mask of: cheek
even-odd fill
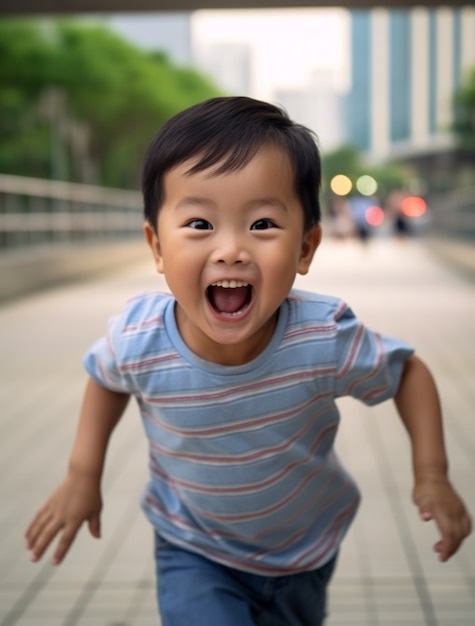
[[[300,257],[299,250],[292,240],[284,240],[286,241],[281,241],[271,249],[266,250],[265,254],[262,255],[261,262],[267,269],[270,272],[274,274],[282,273],[287,274],[295,272]]]
[[[186,292],[194,292],[200,287],[200,266],[195,255],[186,252],[186,248],[182,246],[171,247],[164,253],[164,271],[166,279],[170,287],[174,292],[179,291],[186,296]]]

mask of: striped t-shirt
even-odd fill
[[[111,390],[133,394],[137,399],[149,444],[150,479],[142,497],[143,509],[157,533],[168,541],[228,566],[257,574],[275,576],[315,569],[333,557],[355,514],[359,499],[358,489],[337,458],[333,446],[339,420],[335,399],[348,394],[370,405],[389,399],[397,391],[404,363],[413,350],[404,343],[367,330],[341,299],[293,291],[281,306],[274,334],[264,351],[254,360],[241,366],[222,366],[199,358],[188,349],[176,328],[173,296],[151,291],[131,299],[122,313],[109,321],[107,336],[97,341],[84,358],[86,369],[97,383]]]

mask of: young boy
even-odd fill
[[[110,321],[107,335],[94,344],[84,359],[89,378],[67,475],[31,523],[25,535],[33,562],[38,560],[56,536],[60,536],[52,561],[60,564],[82,523],[87,520],[91,534],[98,537],[101,502],[100,483],[108,441],[132,394],[137,398],[149,443],[150,479],[143,495],[143,508],[155,531],[159,607],[164,626],[250,626],[254,624],[297,626],[322,624],[325,614],[325,595],[341,542],[357,510],[360,495],[332,449],[339,420],[335,399],[348,394],[370,405],[393,398],[411,440],[415,486],[413,496],[422,519],[434,519],[442,536],[435,546],[441,561],[447,560],[470,532],[471,523],[463,504],[449,482],[438,395],[428,369],[405,343],[369,331],[353,314],[350,308],[337,298],[292,291],[295,275],[306,274],[321,238],[319,198],[320,157],[312,134],[272,105],[246,98],[214,98],[181,112],[165,124],[149,146],[144,166],[145,235],[159,273],[165,274],[172,295],[148,292],[131,299],[122,314]]]

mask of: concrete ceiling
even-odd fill
[[[200,9],[228,9],[273,8],[324,7],[333,7],[337,4],[326,0],[298,0],[294,2],[290,0],[0,0],[0,15],[18,15],[90,13],[130,13],[163,11],[176,12],[184,11],[188,12]],[[417,6],[435,7],[444,5],[457,6],[474,4],[473,0],[450,1],[438,0],[420,0],[416,2],[405,0],[343,0],[336,5],[348,8],[363,8],[381,6],[398,8]]]

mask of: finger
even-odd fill
[[[39,561],[54,538],[60,531],[63,525],[62,523],[51,519],[42,529],[31,546],[31,555],[30,557],[33,562]]]
[[[426,510],[420,510],[419,513],[420,517],[422,521],[429,521],[433,519],[433,517],[432,513]]]
[[[31,549],[36,542],[37,538],[41,535],[45,527],[51,520],[51,514],[49,510],[44,508],[37,513],[25,532],[25,537],[27,549]]]
[[[423,495],[422,497],[414,498],[416,505],[418,509],[420,519],[424,521],[428,521],[434,518],[434,509],[432,499]]]
[[[433,547],[435,552],[438,553],[439,559],[442,563],[446,560],[444,544],[443,540],[440,540],[435,543]]]
[[[31,528],[27,537],[27,549],[34,551],[36,551],[36,547],[41,543],[41,538],[47,536],[50,531],[51,533],[51,527],[53,524],[53,517],[52,513],[48,512],[44,512],[38,519],[36,525]]]
[[[91,535],[96,538],[101,538],[101,534],[100,515],[95,515],[89,519],[88,524],[89,530]]]
[[[448,560],[457,551],[466,535],[465,531],[465,527],[463,520],[459,523],[454,523],[444,529],[440,526],[439,527],[442,536],[440,541],[436,543],[434,547],[439,554],[440,560],[444,562]]]
[[[460,542],[457,538],[454,531],[448,532],[441,532],[441,540],[436,543],[436,550],[439,554],[439,559],[443,562],[447,561],[450,557],[456,550]]]
[[[439,553],[439,560],[442,562],[446,562],[457,550],[460,544],[460,541],[455,543],[447,541],[441,540],[436,543],[434,547],[435,551]]]
[[[68,551],[75,538],[78,531],[82,523],[83,522],[71,524],[64,528],[57,546],[52,559],[52,564],[57,565],[61,563]]]

